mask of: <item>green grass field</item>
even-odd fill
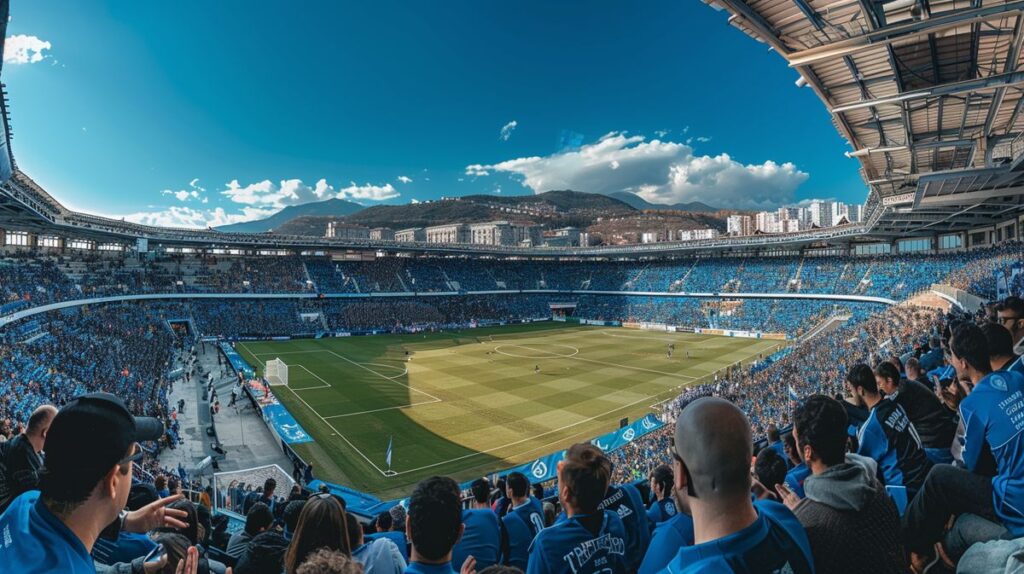
[[[407,495],[408,486],[427,476],[441,474],[464,480],[523,462],[615,429],[622,416],[634,419],[652,410],[652,405],[677,393],[680,386],[695,384],[730,365],[770,354],[784,342],[550,323],[419,335],[381,336],[240,343],[236,349],[261,372],[265,361],[278,357],[289,365],[289,386],[273,390],[316,442],[297,445],[298,453],[315,464],[317,477],[383,496]],[[389,437],[394,437],[393,458],[390,472],[384,460]],[[669,343],[675,343],[674,357],[666,357]]]

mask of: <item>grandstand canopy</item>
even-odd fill
[[[1024,86],[1024,71],[1019,68],[1024,30],[1024,1],[948,0],[710,0],[731,12],[730,24],[772,47],[801,75],[800,83],[814,90],[831,113],[835,126],[852,147],[849,155],[860,160],[862,177],[869,188],[869,205],[889,208],[873,232],[903,235],[961,229],[1008,216],[1020,208],[1024,169],[1021,165],[1024,143],[1020,116]]]

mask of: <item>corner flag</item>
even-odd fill
[[[386,463],[390,469],[392,461],[392,437],[389,437],[389,442],[386,451]]]

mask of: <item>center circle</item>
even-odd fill
[[[579,354],[579,349],[573,346],[560,344],[547,344],[546,347],[556,347],[568,350],[566,353],[561,353],[533,348],[529,346],[521,345],[500,345],[494,348],[494,352],[507,356],[516,358],[535,359],[569,358]],[[516,349],[524,351],[544,354],[525,354],[521,352],[511,352],[502,349]]]

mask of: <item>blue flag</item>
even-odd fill
[[[389,437],[389,441],[386,452],[386,463],[390,469],[392,461],[392,438],[394,437]]]
[[[799,396],[795,390],[792,386],[793,385],[789,385],[788,388],[790,399],[795,402],[799,402]]]

